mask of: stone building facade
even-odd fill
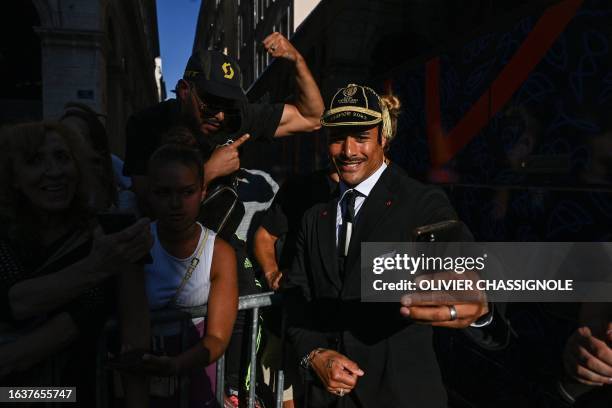
[[[66,102],[71,101],[85,103],[106,116],[106,122],[112,152],[122,155],[124,150],[124,130],[127,117],[133,112],[155,103],[165,97],[165,88],[160,74],[161,66],[155,0],[31,0],[11,3],[10,10],[4,10],[2,20],[11,20],[11,26],[17,26],[18,33],[11,36],[3,35],[1,53],[3,69],[0,90],[0,107],[5,108],[0,115],[0,123],[6,123],[45,118],[58,118]]]
[[[277,31],[290,38],[306,17],[321,0],[216,0],[202,2],[197,24],[193,50],[214,49],[221,50],[238,60],[243,76],[243,86],[247,89],[264,71],[272,60],[261,45],[262,40],[270,33]]]

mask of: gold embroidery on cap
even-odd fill
[[[336,102],[342,104],[355,104],[359,101],[357,99],[353,97],[357,92],[358,90],[358,86],[350,84],[342,91],[343,96],[345,97],[340,99]]]
[[[230,63],[227,62],[222,65],[222,69],[224,73],[224,77],[228,79],[232,79],[234,76],[234,71]]]
[[[349,85],[348,87],[344,89],[343,94],[344,96],[348,97],[352,97],[357,91],[357,86],[351,86]]]

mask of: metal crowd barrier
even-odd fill
[[[255,408],[255,400],[257,365],[257,340],[259,329],[259,318],[260,308],[280,305],[282,300],[281,295],[269,292],[260,294],[243,296],[239,298],[239,310],[251,310],[250,338],[249,353],[250,351],[249,389],[247,401],[247,408]],[[107,383],[108,373],[105,367],[107,336],[108,332],[117,328],[117,321],[110,321],[106,326],[104,333],[99,339],[97,357],[97,407],[102,408],[107,408],[109,387]],[[190,308],[161,310],[151,313],[151,321],[152,325],[171,322],[181,321],[182,327],[181,334],[185,333],[188,322],[194,318],[207,317],[207,305]],[[224,405],[225,373],[225,354],[216,361],[216,399],[222,408]],[[275,408],[282,408],[284,383],[284,370],[278,369],[275,384]],[[185,377],[180,377],[180,407],[188,408],[187,389],[188,383]],[[183,337],[183,349],[186,345],[184,335]]]

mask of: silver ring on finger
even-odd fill
[[[277,47],[273,45],[273,46],[270,47],[270,50],[273,52],[275,52],[276,48]]]
[[[454,305],[448,305],[450,316],[449,321],[453,321],[457,320],[457,311]]]
[[[343,397],[345,393],[344,389],[340,388],[337,392],[338,396]]]

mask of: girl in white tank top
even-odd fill
[[[152,222],[151,231],[154,241],[151,251],[153,262],[145,267],[146,275],[146,286],[149,305],[152,310],[166,308],[170,306],[191,307],[207,304],[210,288],[210,270],[215,240],[215,232],[204,227],[199,223],[195,223],[199,228],[198,234],[199,238],[197,246],[189,256],[182,258],[174,256],[165,250],[158,237],[158,222]],[[190,265],[194,258],[199,258],[198,263],[191,276],[186,282],[181,291],[177,295],[177,289],[181,284]]]
[[[173,144],[167,144],[158,149],[149,160],[149,202],[158,220],[150,226],[155,241],[152,250],[153,263],[145,267],[146,288],[151,310],[173,307],[189,307],[208,304],[208,313],[206,319],[195,320],[189,327],[182,326],[186,333],[180,333],[181,325],[176,323],[153,326],[154,339],[161,338],[168,356],[147,355],[143,358],[145,366],[153,376],[165,377],[189,372],[191,376],[189,398],[191,407],[204,407],[214,402],[215,388],[214,362],[223,354],[229,342],[237,311],[238,295],[235,254],[232,248],[214,233],[196,222],[203,196],[203,162],[198,151],[188,146]],[[176,406],[178,393],[176,389],[162,400],[153,398],[151,406],[159,407]],[[191,340],[189,349],[180,350],[180,334]]]

